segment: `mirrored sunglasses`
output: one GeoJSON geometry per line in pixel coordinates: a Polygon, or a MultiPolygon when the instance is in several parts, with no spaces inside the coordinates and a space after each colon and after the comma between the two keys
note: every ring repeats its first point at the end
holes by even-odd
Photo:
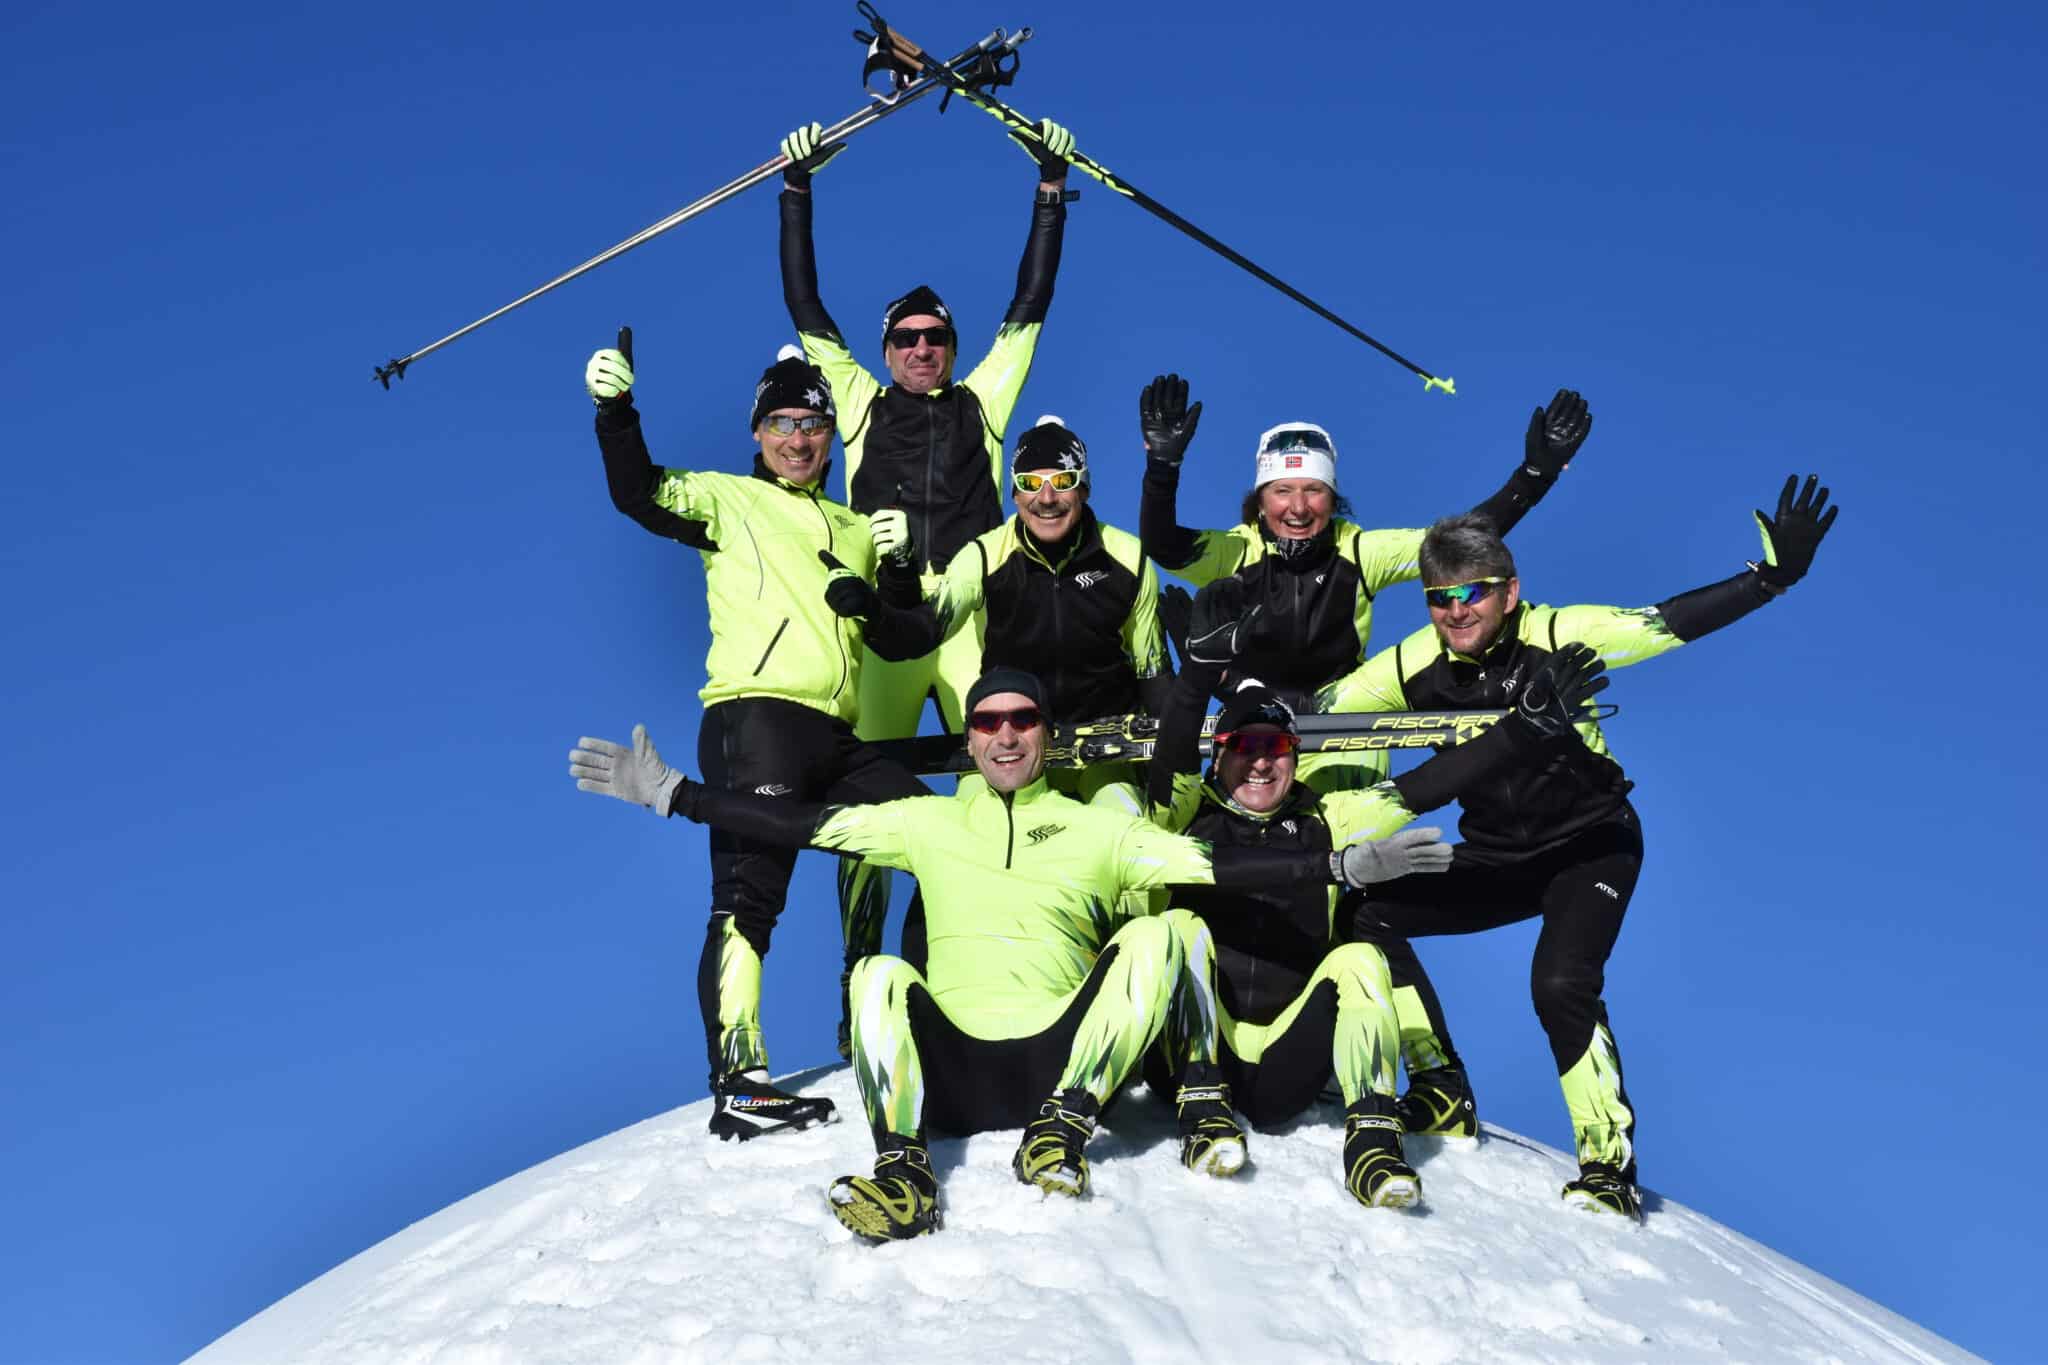
{"type": "Polygon", "coordinates": [[[1470,604],[1483,600],[1492,593],[1494,589],[1508,582],[1506,577],[1488,577],[1448,586],[1424,589],[1426,602],[1432,607],[1446,608],[1454,604],[1470,604]]]}
{"type": "Polygon", "coordinates": [[[1035,493],[1048,484],[1056,491],[1068,491],[1080,486],[1084,476],[1082,471],[1070,469],[1061,469],[1047,473],[1024,471],[1013,471],[1012,482],[1016,491],[1028,494],[1035,493]]]}
{"type": "Polygon", "coordinates": [[[1299,735],[1285,732],[1271,731],[1246,733],[1230,732],[1219,734],[1214,738],[1220,747],[1253,760],[1261,758],[1276,758],[1295,753],[1300,747],[1299,735]]]}
{"type": "Polygon", "coordinates": [[[1290,428],[1273,433],[1264,443],[1263,451],[1268,453],[1294,449],[1304,449],[1322,452],[1334,456],[1334,449],[1328,437],[1320,431],[1290,428]]]}
{"type": "Polygon", "coordinates": [[[800,430],[806,434],[814,434],[832,428],[834,419],[830,416],[816,414],[794,417],[784,414],[772,414],[763,419],[764,426],[771,432],[777,435],[786,436],[800,430]]]}

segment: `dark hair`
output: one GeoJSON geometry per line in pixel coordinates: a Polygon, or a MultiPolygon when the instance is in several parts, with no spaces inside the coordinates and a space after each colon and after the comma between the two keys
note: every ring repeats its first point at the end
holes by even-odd
{"type": "MultiPolygon", "coordinates": [[[[1260,492],[1264,485],[1259,485],[1246,492],[1241,501],[1240,517],[1243,524],[1255,526],[1260,525],[1260,492]]],[[[1350,518],[1352,507],[1347,497],[1337,493],[1334,498],[1332,518],[1350,518]]]]}
{"type": "Polygon", "coordinates": [[[1474,512],[1440,519],[1429,528],[1421,543],[1418,560],[1423,586],[1441,586],[1482,577],[1518,577],[1513,557],[1490,519],[1474,512]]]}

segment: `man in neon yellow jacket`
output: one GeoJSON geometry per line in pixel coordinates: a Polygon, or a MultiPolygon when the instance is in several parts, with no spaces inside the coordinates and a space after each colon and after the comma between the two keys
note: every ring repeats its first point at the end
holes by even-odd
{"type": "MultiPolygon", "coordinates": [[[[958,1134],[1023,1126],[1012,1168],[1020,1180],[1056,1194],[1086,1195],[1090,1174],[1083,1150],[1102,1108],[1159,1033],[1184,966],[1173,916],[1132,918],[1122,911],[1125,892],[1177,885],[1356,885],[1441,864],[1442,845],[1427,840],[1311,852],[1241,849],[1213,859],[1208,846],[1108,808],[1083,804],[1045,785],[1046,690],[1034,674],[995,668],[968,692],[968,748],[977,768],[951,797],[928,796],[864,806],[799,805],[701,785],[668,768],[640,727],[630,747],[585,737],[569,758],[578,787],[770,841],[850,852],[911,871],[923,887],[928,917],[928,962],[922,972],[897,957],[869,956],[853,975],[853,1062],[878,1154],[874,1175],[841,1177],[828,1192],[834,1214],[860,1237],[877,1242],[929,1233],[940,1225],[938,1190],[926,1147],[925,1123],[958,1134]]],[[[1398,1154],[1398,1131],[1381,1134],[1398,1154]]]]}

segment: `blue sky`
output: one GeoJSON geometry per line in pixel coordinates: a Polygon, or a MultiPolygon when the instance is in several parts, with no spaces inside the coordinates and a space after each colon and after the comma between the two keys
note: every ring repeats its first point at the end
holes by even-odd
{"type": "MultiPolygon", "coordinates": [[[[745,16],[465,4],[328,15],[234,4],[189,9],[13,7],[0,27],[6,217],[4,676],[9,951],[0,956],[0,1160],[13,1175],[0,1273],[0,1359],[77,1362],[176,1358],[404,1224],[517,1169],[704,1092],[692,975],[704,916],[703,834],[575,794],[562,760],[575,737],[647,723],[678,757],[692,753],[705,640],[697,556],[644,534],[609,508],[579,377],[587,352],[634,325],[648,435],[668,464],[744,470],[750,384],[790,334],[776,282],[773,190],[758,190],[426,361],[389,394],[369,374],[768,158],[786,128],[859,103],[851,5],[754,5],[745,16]]],[[[1566,481],[1514,536],[1530,598],[1641,604],[1728,574],[1757,549],[1751,517],[1791,471],[1821,471],[1845,510],[1806,585],[1727,632],[1615,678],[1610,743],[1637,782],[1650,856],[1609,974],[1608,999],[1640,1112],[1643,1180],[1991,1357],[2031,1355],[2044,1194],[2010,1141],[2040,1130],[2042,901],[2033,867],[2043,651],[2037,567],[2043,210],[2043,17],[2026,6],[1302,6],[1133,12],[1047,1],[1011,13],[903,0],[886,11],[913,38],[949,53],[998,23],[1036,26],[1013,102],[1067,123],[1094,157],[1460,387],[1450,400],[1085,180],[1024,418],[1057,411],[1092,445],[1099,513],[1136,526],[1138,389],[1174,368],[1207,406],[1182,507],[1198,525],[1227,522],[1263,427],[1308,417],[1336,434],[1344,488],[1367,525],[1415,525],[1478,500],[1510,471],[1529,409],[1566,384],[1589,396],[1597,427],[1566,481]]],[[[970,339],[993,331],[1013,280],[1033,172],[985,115],[929,102],[867,132],[818,181],[824,296],[858,342],[887,298],[923,279],[944,293],[970,339]]],[[[1568,1137],[1547,1051],[1529,1008],[1529,927],[1424,945],[1489,1119],[1556,1144],[1568,1137]]],[[[769,965],[768,1031],[779,1069],[830,1057],[837,955],[827,862],[806,860],[769,965]]],[[[1418,595],[1382,601],[1381,644],[1424,619],[1418,595]]]]}

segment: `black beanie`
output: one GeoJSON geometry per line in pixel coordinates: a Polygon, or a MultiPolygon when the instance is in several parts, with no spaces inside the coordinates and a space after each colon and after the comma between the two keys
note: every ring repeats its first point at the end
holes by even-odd
{"type": "Polygon", "coordinates": [[[777,361],[765,370],[757,386],[748,431],[754,432],[770,411],[787,408],[805,408],[830,416],[837,416],[831,388],[822,371],[806,362],[800,348],[786,344],[779,352],[777,361]]]}
{"type": "Polygon", "coordinates": [[[1048,696],[1041,680],[1033,673],[1012,667],[998,666],[987,670],[968,691],[963,710],[970,716],[982,698],[1002,693],[1017,693],[1028,697],[1038,707],[1048,727],[1053,722],[1048,696]]]}
{"type": "Polygon", "coordinates": [[[949,327],[953,325],[952,315],[940,298],[929,286],[921,284],[906,294],[889,303],[885,311],[883,331],[884,338],[906,317],[923,314],[939,317],[949,327]]]}
{"type": "Polygon", "coordinates": [[[1012,461],[1012,472],[1066,469],[1079,470],[1084,485],[1087,481],[1087,452],[1084,442],[1055,415],[1044,415],[1019,438],[1012,461]]]}
{"type": "Polygon", "coordinates": [[[1248,725],[1263,724],[1277,726],[1289,733],[1298,733],[1294,711],[1267,685],[1255,678],[1246,678],[1235,684],[1226,699],[1217,721],[1215,733],[1219,735],[1234,732],[1248,725]]]}

